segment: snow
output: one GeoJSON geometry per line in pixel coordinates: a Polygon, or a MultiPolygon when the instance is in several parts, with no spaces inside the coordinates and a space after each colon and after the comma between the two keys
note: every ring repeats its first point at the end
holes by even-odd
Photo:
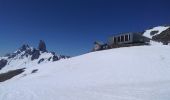
{"type": "Polygon", "coordinates": [[[146,30],[143,35],[149,38],[153,38],[152,37],[161,33],[169,28],[170,28],[170,26],[159,26],[155,27],[151,29],[146,30]],[[159,32],[154,35],[149,34],[153,31],[157,31],[159,32]]]}
{"type": "Polygon", "coordinates": [[[170,56],[168,55],[170,50],[170,46],[156,45],[148,46],[127,47],[95,52],[90,53],[68,59],[64,59],[56,62],[50,62],[34,66],[31,66],[26,69],[25,72],[7,81],[0,84],[0,100],[63,100],[169,100],[170,98],[170,76],[170,56]],[[31,70],[38,69],[38,73],[31,74],[31,70]]]}
{"type": "Polygon", "coordinates": [[[0,70],[0,73],[3,73],[8,72],[8,71],[17,69],[22,68],[27,68],[29,67],[38,65],[38,61],[43,58],[44,60],[41,64],[45,63],[50,62],[52,62],[52,58],[49,62],[48,60],[48,58],[49,58],[54,56],[52,54],[47,52],[41,53],[39,58],[33,61],[32,62],[31,57],[29,54],[28,57],[24,56],[21,55],[25,53],[25,51],[22,52],[15,57],[10,59],[6,58],[8,57],[3,57],[0,59],[5,59],[9,62],[8,63],[4,68],[0,70]]]}
{"type": "Polygon", "coordinates": [[[163,43],[154,41],[152,40],[150,40],[150,45],[155,46],[159,46],[163,45],[163,43]]]}

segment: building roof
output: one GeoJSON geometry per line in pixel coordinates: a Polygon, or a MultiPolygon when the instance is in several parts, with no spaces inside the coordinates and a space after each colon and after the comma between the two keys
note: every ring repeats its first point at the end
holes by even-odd
{"type": "Polygon", "coordinates": [[[111,36],[109,37],[120,36],[118,35],[130,34],[138,34],[142,35],[144,33],[140,32],[131,32],[127,33],[118,33],[114,34],[111,36]]]}

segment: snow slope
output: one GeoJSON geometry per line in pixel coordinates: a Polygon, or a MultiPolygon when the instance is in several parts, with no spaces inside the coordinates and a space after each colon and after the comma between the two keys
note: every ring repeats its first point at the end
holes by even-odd
{"type": "Polygon", "coordinates": [[[155,27],[151,29],[146,30],[143,35],[149,38],[153,38],[152,37],[161,33],[169,28],[170,28],[170,26],[159,26],[155,27]],[[153,31],[159,31],[155,34],[153,35],[149,34],[153,31]]]}
{"type": "Polygon", "coordinates": [[[24,73],[17,76],[12,79],[2,83],[0,83],[0,100],[170,100],[170,58],[169,54],[170,50],[170,46],[156,45],[158,46],[148,46],[128,47],[108,50],[95,52],[86,54],[68,59],[64,59],[56,62],[51,62],[27,68],[24,73]],[[31,74],[31,70],[38,69],[38,73],[31,74]]]}

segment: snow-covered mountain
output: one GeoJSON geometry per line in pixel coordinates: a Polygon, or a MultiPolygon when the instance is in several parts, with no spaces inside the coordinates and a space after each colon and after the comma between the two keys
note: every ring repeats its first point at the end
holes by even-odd
{"type": "Polygon", "coordinates": [[[170,44],[170,26],[156,26],[158,27],[154,27],[145,31],[143,34],[145,36],[155,41],[160,42],[167,45],[169,42],[170,44]]]}
{"type": "MultiPolygon", "coordinates": [[[[153,39],[149,45],[126,47],[112,49],[94,52],[89,53],[67,59],[64,59],[54,62],[52,60],[48,60],[53,54],[46,51],[43,46],[39,46],[38,50],[40,54],[39,58],[32,60],[33,55],[28,55],[24,52],[20,52],[17,56],[11,58],[9,55],[0,59],[2,59],[12,59],[13,63],[12,65],[20,63],[18,59],[24,55],[23,58],[28,57],[31,63],[23,65],[27,67],[16,67],[22,69],[10,73],[14,74],[19,72],[18,75],[10,79],[0,83],[0,100],[65,100],[170,100],[170,76],[170,45],[162,45],[161,41],[154,40],[153,37],[162,34],[169,34],[169,28],[161,27],[148,30],[144,32],[144,36],[146,36],[153,39]],[[44,58],[44,63],[36,64],[41,61],[40,58],[44,58]],[[153,34],[152,30],[153,31],[160,31],[152,36],[148,34],[153,34]],[[18,61],[14,61],[16,57],[18,61]]],[[[2,78],[1,76],[9,76],[9,73],[1,74],[0,73],[0,78],[2,78]]],[[[2,70],[6,68],[13,68],[8,65],[1,69],[2,70]]],[[[28,46],[26,46],[26,50],[29,49],[34,50],[28,46]]],[[[22,58],[21,63],[26,62],[22,58]]],[[[8,60],[8,64],[10,61],[8,60]]]]}
{"type": "Polygon", "coordinates": [[[32,66],[36,66],[37,64],[41,64],[49,62],[58,61],[58,60],[68,58],[67,56],[56,55],[54,52],[49,52],[46,50],[46,46],[44,41],[41,40],[39,44],[38,49],[31,47],[28,45],[24,45],[16,51],[15,52],[10,54],[6,54],[5,56],[0,58],[0,73],[3,73],[8,71],[17,69],[22,68],[27,68],[32,66]]]}
{"type": "Polygon", "coordinates": [[[149,37],[147,38],[152,38],[152,37],[162,33],[164,31],[168,29],[169,27],[170,29],[170,26],[156,26],[158,27],[154,27],[150,29],[149,29],[144,32],[144,36],[149,37]]]}

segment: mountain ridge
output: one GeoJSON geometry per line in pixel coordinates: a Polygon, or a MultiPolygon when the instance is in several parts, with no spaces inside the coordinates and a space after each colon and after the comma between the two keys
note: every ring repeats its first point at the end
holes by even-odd
{"type": "Polygon", "coordinates": [[[59,61],[57,60],[69,58],[69,56],[58,55],[54,53],[56,52],[50,52],[46,49],[46,45],[44,41],[42,40],[40,40],[40,42],[38,46],[38,48],[34,48],[29,46],[28,44],[24,44],[16,51],[12,53],[7,54],[3,57],[0,58],[0,72],[4,69],[6,71],[14,69],[28,67],[28,65],[32,64],[36,65],[37,64],[49,62],[59,61]]]}

